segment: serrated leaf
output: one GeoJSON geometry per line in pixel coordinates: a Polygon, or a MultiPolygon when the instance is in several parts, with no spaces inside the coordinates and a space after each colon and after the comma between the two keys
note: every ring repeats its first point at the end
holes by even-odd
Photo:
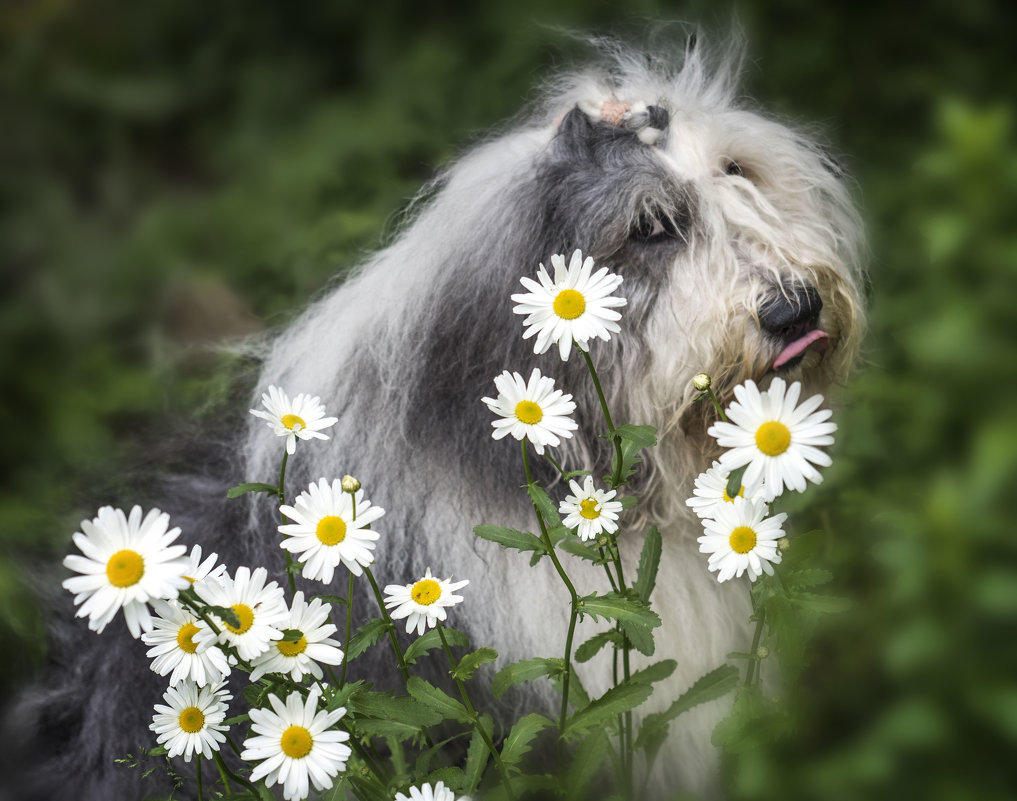
{"type": "Polygon", "coordinates": [[[623,646],[623,635],[616,629],[611,629],[595,635],[579,646],[576,650],[574,656],[577,662],[583,663],[591,659],[605,646],[612,643],[619,647],[623,646]]]}
{"type": "Polygon", "coordinates": [[[416,676],[411,676],[407,682],[407,690],[411,696],[421,703],[439,713],[443,719],[452,719],[467,723],[471,721],[470,715],[462,704],[428,682],[416,676]]]}
{"type": "Polygon", "coordinates": [[[527,485],[527,492],[549,530],[563,526],[560,518],[556,507],[547,494],[539,485],[533,484],[527,485]]]}
{"type": "Polygon", "coordinates": [[[452,672],[453,677],[462,680],[469,680],[473,674],[481,665],[495,661],[498,656],[497,651],[488,647],[484,647],[462,657],[457,666],[452,672]]]}
{"type": "Polygon", "coordinates": [[[652,447],[657,445],[657,431],[655,427],[650,425],[638,425],[626,424],[615,429],[613,434],[624,442],[632,443],[633,446],[642,449],[652,447]]]}
{"type": "Polygon", "coordinates": [[[732,471],[729,475],[727,484],[725,490],[729,498],[734,498],[742,494],[743,478],[748,466],[747,464],[732,471]]]}
{"type": "Polygon", "coordinates": [[[564,669],[564,660],[555,658],[534,658],[513,663],[502,668],[495,676],[492,683],[492,691],[495,697],[500,697],[508,688],[517,684],[543,676],[554,676],[561,673],[564,669]]]}
{"type": "Polygon", "coordinates": [[[650,597],[655,585],[662,549],[662,539],[658,529],[654,525],[646,534],[637,569],[637,577],[633,587],[638,595],[644,602],[649,603],[650,597]]]}
{"type": "Polygon", "coordinates": [[[667,678],[673,673],[677,666],[677,661],[668,659],[657,662],[630,675],[628,681],[647,684],[652,684],[667,678]]]}
{"type": "MultiPolygon", "coordinates": [[[[417,659],[433,649],[442,647],[442,643],[437,629],[429,629],[422,635],[412,642],[404,651],[404,660],[407,665],[414,665],[417,659]]],[[[465,634],[453,628],[445,627],[444,631],[451,646],[469,646],[469,640],[465,634]]]]}
{"type": "Polygon", "coordinates": [[[591,733],[583,739],[576,750],[568,770],[564,784],[567,793],[565,801],[581,801],[590,797],[585,791],[587,786],[596,774],[604,765],[609,743],[606,730],[602,728],[591,733]]]}
{"type": "Polygon", "coordinates": [[[649,757],[656,753],[650,754],[651,747],[656,749],[666,736],[669,723],[681,714],[698,705],[718,699],[734,689],[738,682],[739,672],[737,668],[731,665],[723,665],[700,678],[665,711],[648,715],[645,719],[635,743],[636,748],[647,749],[649,757]]]}
{"type": "Polygon", "coordinates": [[[631,495],[629,496],[624,496],[616,497],[614,500],[620,503],[623,510],[626,510],[635,507],[639,502],[638,496],[631,495]]]}
{"type": "Polygon", "coordinates": [[[563,550],[578,557],[597,563],[603,563],[603,558],[599,549],[593,548],[574,538],[563,541],[559,547],[563,550]]]}
{"type": "Polygon", "coordinates": [[[563,477],[563,480],[567,481],[581,476],[590,475],[592,471],[588,470],[575,470],[566,473],[563,477]]]}
{"type": "Polygon", "coordinates": [[[304,635],[303,631],[296,629],[283,629],[282,632],[283,636],[280,642],[298,642],[304,635]]]}
{"type": "Polygon", "coordinates": [[[652,629],[661,625],[660,617],[643,602],[614,593],[608,593],[603,595],[589,595],[581,599],[580,612],[595,618],[599,616],[610,618],[618,621],[633,647],[645,655],[653,655],[654,649],[652,629]]]}
{"type": "Polygon", "coordinates": [[[277,495],[279,490],[278,486],[260,482],[250,482],[248,483],[242,483],[233,487],[228,490],[227,495],[228,499],[234,499],[248,493],[263,493],[277,495]]]}
{"type": "Polygon", "coordinates": [[[390,719],[418,728],[432,726],[440,722],[441,718],[435,710],[410,697],[378,692],[362,692],[350,699],[349,709],[357,715],[358,728],[367,718],[390,719]]]}
{"type": "Polygon", "coordinates": [[[833,580],[833,573],[827,570],[818,568],[808,568],[795,571],[786,576],[785,581],[788,587],[792,589],[802,589],[821,586],[826,584],[833,580]]]}
{"type": "Polygon", "coordinates": [[[357,630],[350,640],[345,657],[347,661],[354,659],[376,644],[386,631],[389,626],[383,618],[374,618],[369,620],[357,630]]]}
{"type": "Polygon", "coordinates": [[[501,755],[502,761],[508,764],[515,764],[519,762],[524,754],[530,750],[530,744],[540,731],[549,726],[553,725],[552,721],[543,716],[536,713],[531,713],[523,717],[514,724],[502,746],[501,755]]]}
{"type": "Polygon", "coordinates": [[[652,688],[649,684],[635,683],[626,681],[610,689],[602,696],[571,717],[567,722],[563,734],[568,737],[572,737],[613,720],[618,715],[631,710],[643,703],[652,694],[652,688]]]}
{"type": "MultiPolygon", "coordinates": [[[[490,753],[480,731],[475,729],[467,751],[462,792],[469,794],[474,792],[479,784],[490,757],[490,753]]],[[[489,715],[483,713],[478,720],[477,727],[483,727],[490,738],[493,734],[493,721],[489,715]]]]}
{"type": "Polygon", "coordinates": [[[222,725],[229,727],[235,726],[245,722],[250,719],[248,714],[243,714],[233,717],[229,718],[223,721],[222,725]]]}
{"type": "Polygon", "coordinates": [[[242,693],[249,706],[253,708],[259,708],[264,702],[269,692],[269,687],[259,684],[248,684],[243,687],[242,693]]]}
{"type": "Polygon", "coordinates": [[[635,466],[643,461],[639,454],[644,448],[650,447],[656,444],[656,429],[651,426],[624,425],[606,436],[610,439],[616,439],[620,440],[621,458],[621,463],[619,467],[617,451],[612,462],[612,475],[606,478],[607,482],[614,487],[614,475],[619,477],[618,485],[625,483],[635,472],[635,466]]]}
{"type": "Polygon", "coordinates": [[[474,528],[475,535],[481,538],[498,544],[504,547],[522,551],[534,551],[537,558],[546,554],[547,550],[541,539],[531,533],[505,527],[490,525],[479,525],[474,528]]]}
{"type": "Polygon", "coordinates": [[[224,623],[235,628],[240,628],[240,621],[236,612],[231,608],[216,606],[206,606],[204,611],[215,615],[224,623]]]}

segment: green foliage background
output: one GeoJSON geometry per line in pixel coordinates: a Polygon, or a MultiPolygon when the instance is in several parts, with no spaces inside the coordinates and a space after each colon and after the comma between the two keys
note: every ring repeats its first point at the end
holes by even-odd
{"type": "Polygon", "coordinates": [[[518,110],[535,83],[579,49],[556,26],[601,32],[645,31],[657,18],[694,20],[724,31],[736,14],[750,41],[746,91],[782,116],[819,125],[854,177],[870,230],[872,316],[866,370],[839,396],[841,433],[827,482],[793,518],[800,531],[815,524],[826,532],[821,557],[852,610],[827,622],[806,651],[786,700],[731,741],[726,773],[732,797],[742,799],[1006,799],[1017,791],[1017,559],[1008,501],[1017,482],[1017,360],[1013,342],[1017,283],[1017,150],[1014,145],[1012,22],[1007,5],[986,0],[817,4],[785,0],[720,8],[708,2],[562,2],[305,3],[39,0],[0,8],[0,218],[2,479],[0,486],[0,686],[9,691],[42,664],[44,626],[21,568],[24,559],[61,556],[78,521],[132,482],[130,471],[166,421],[211,409],[230,393],[241,359],[213,355],[207,343],[281,323],[327,281],[377,246],[421,183],[463,146],[518,110]]]}

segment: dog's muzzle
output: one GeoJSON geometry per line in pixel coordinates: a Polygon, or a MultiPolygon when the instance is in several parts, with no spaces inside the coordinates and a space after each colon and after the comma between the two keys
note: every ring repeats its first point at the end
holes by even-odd
{"type": "Polygon", "coordinates": [[[762,303],[757,314],[761,330],[775,341],[780,350],[772,365],[774,370],[793,367],[799,363],[807,350],[824,351],[829,344],[829,335],[817,327],[823,304],[819,293],[813,286],[799,283],[780,287],[762,303]]]}

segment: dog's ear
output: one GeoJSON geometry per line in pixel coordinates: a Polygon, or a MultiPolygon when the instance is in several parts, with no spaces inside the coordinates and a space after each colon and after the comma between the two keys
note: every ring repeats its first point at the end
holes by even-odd
{"type": "Polygon", "coordinates": [[[554,140],[555,153],[560,157],[569,158],[581,157],[588,158],[592,155],[594,140],[594,134],[596,125],[578,104],[566,113],[559,124],[554,140]]]}

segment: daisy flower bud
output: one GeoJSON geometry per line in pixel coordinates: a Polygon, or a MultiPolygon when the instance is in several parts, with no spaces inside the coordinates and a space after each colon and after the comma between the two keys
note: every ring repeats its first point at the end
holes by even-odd
{"type": "Polygon", "coordinates": [[[693,377],[692,382],[695,389],[702,392],[708,390],[711,385],[711,377],[705,373],[700,373],[693,377]]]}
{"type": "Polygon", "coordinates": [[[346,474],[341,480],[341,487],[344,492],[349,493],[355,493],[361,489],[361,483],[354,476],[346,474]]]}

